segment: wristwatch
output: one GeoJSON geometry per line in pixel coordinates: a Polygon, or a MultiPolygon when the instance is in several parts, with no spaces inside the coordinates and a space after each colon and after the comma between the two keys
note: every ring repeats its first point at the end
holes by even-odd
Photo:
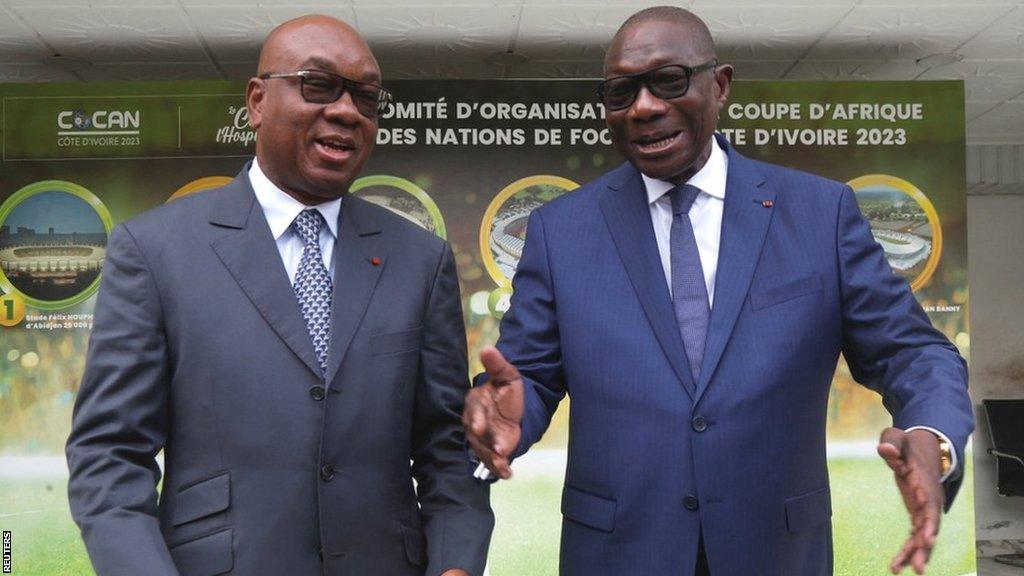
{"type": "Polygon", "coordinates": [[[950,443],[940,438],[939,441],[941,476],[948,474],[952,466],[952,455],[950,443]]]}

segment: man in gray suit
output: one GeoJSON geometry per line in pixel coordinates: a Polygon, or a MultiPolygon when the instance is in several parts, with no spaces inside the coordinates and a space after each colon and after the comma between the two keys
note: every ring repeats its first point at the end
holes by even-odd
{"type": "Polygon", "coordinates": [[[255,159],[227,186],[178,200],[119,225],[111,234],[87,363],[67,447],[71,509],[99,575],[271,575],[356,574],[456,576],[482,573],[493,520],[486,489],[467,474],[460,414],[468,386],[464,329],[453,254],[448,244],[383,209],[345,193],[367,159],[376,139],[377,115],[390,98],[380,85],[380,69],[364,40],[344,22],[318,15],[290,21],[271,32],[260,56],[259,73],[246,87],[250,120],[258,135],[255,159]],[[165,454],[163,486],[158,502],[159,469],[155,457],[162,448],[165,454]]]}

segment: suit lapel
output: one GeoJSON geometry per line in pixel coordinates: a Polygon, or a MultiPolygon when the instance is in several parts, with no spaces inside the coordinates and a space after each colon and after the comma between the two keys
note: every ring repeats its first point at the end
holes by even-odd
{"type": "Polygon", "coordinates": [[[240,174],[223,189],[211,212],[211,224],[236,231],[214,241],[211,246],[243,291],[267,322],[299,359],[316,374],[320,376],[320,369],[307,328],[272,234],[247,177],[248,163],[240,174]]]}
{"type": "Polygon", "coordinates": [[[701,398],[721,358],[747,294],[774,210],[775,191],[765,187],[765,181],[754,163],[739,154],[727,143],[723,142],[728,154],[728,173],[713,307],[706,341],[704,358],[695,401],[701,398]]]}
{"type": "Polygon", "coordinates": [[[338,372],[347,350],[361,322],[387,261],[386,239],[371,207],[366,202],[352,195],[345,195],[339,217],[338,237],[333,253],[334,273],[334,288],[332,304],[331,331],[326,381],[331,382],[338,372]]]}
{"type": "Polygon", "coordinates": [[[677,376],[692,399],[695,395],[694,384],[679,329],[676,322],[670,294],[666,283],[644,190],[638,170],[627,164],[619,168],[600,198],[600,203],[608,228],[620,257],[657,339],[677,376]]]}

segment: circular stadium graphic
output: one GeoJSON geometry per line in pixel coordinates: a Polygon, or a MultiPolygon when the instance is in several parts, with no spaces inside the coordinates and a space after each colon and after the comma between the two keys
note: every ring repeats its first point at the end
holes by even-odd
{"type": "Polygon", "coordinates": [[[447,239],[445,223],[438,206],[428,194],[414,182],[398,177],[386,175],[371,175],[359,178],[350,186],[350,192],[363,199],[383,207],[444,239],[447,239]]]}
{"type": "Polygon", "coordinates": [[[872,233],[877,242],[883,247],[886,257],[894,273],[906,278],[915,291],[926,284],[936,269],[941,255],[942,245],[942,232],[937,212],[924,193],[908,181],[889,175],[873,174],[860,177],[848,182],[855,192],[860,209],[870,223],[872,233]]]}
{"type": "Polygon", "coordinates": [[[0,206],[0,286],[8,293],[13,292],[23,297],[27,304],[46,310],[56,310],[82,302],[96,292],[105,258],[108,234],[112,227],[110,214],[98,198],[86,189],[70,182],[52,180],[34,183],[19,190],[0,206]]]}
{"type": "Polygon", "coordinates": [[[214,188],[223,186],[231,182],[233,178],[224,176],[209,176],[196,179],[184,185],[174,192],[166,201],[169,202],[187,195],[214,188]]]}
{"type": "Polygon", "coordinates": [[[561,195],[578,187],[577,183],[562,177],[547,175],[538,175],[520,179],[510,184],[497,195],[486,210],[480,230],[480,250],[487,270],[494,281],[501,287],[509,287],[520,259],[525,241],[528,219],[532,210],[561,195]]]}

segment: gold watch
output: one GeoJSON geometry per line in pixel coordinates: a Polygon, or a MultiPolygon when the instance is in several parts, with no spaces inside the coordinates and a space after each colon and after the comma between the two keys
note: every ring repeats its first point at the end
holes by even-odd
{"type": "Polygon", "coordinates": [[[941,476],[945,476],[949,472],[952,467],[952,451],[950,443],[940,438],[939,441],[940,458],[941,470],[941,476]]]}

